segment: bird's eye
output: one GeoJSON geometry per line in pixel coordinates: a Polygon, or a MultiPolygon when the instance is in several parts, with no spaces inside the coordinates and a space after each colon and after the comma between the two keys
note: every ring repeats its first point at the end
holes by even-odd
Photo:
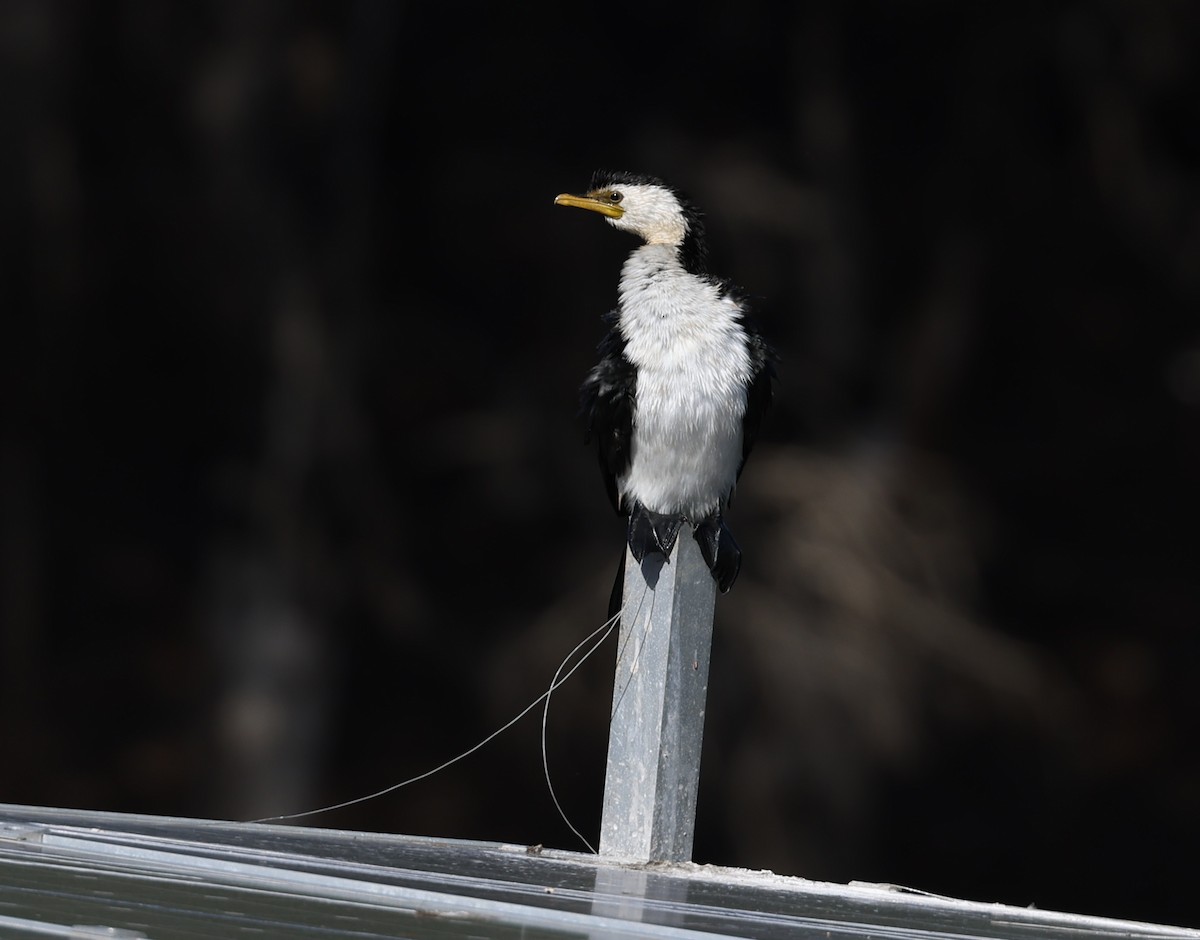
{"type": "Polygon", "coordinates": [[[608,198],[610,202],[615,204],[621,202],[623,198],[622,193],[616,191],[612,191],[608,194],[608,198]]]}

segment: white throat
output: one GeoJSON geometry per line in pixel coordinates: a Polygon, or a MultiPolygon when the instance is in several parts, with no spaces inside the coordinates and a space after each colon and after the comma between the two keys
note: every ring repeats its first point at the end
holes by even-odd
{"type": "Polygon", "coordinates": [[[630,185],[620,187],[623,197],[624,214],[618,219],[607,219],[616,228],[632,232],[640,236],[647,244],[675,246],[681,245],[687,233],[687,226],[680,203],[673,193],[658,186],[644,185],[630,185]]]}

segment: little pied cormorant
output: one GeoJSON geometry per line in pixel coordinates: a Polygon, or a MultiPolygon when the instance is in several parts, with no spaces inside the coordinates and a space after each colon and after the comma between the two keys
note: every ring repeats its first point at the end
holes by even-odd
{"type": "Polygon", "coordinates": [[[653,176],[601,171],[584,195],[559,194],[554,203],[599,212],[615,228],[634,233],[644,241],[624,262],[619,285],[619,306],[604,318],[611,328],[600,344],[601,359],[584,381],[580,394],[589,437],[596,437],[600,464],[610,500],[618,513],[628,517],[627,542],[637,562],[653,551],[668,557],[682,525],[688,524],[722,593],[728,591],[739,573],[741,552],[721,517],[752,446],[763,415],[773,396],[774,354],[748,319],[745,299],[728,283],[707,274],[703,219],[699,210],[678,192],[653,176]]]}

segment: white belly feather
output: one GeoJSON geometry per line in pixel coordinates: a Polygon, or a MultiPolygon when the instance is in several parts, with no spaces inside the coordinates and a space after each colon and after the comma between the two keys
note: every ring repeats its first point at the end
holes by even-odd
{"type": "Polygon", "coordinates": [[[683,514],[695,522],[725,503],[735,483],[742,456],[742,428],[751,364],[735,301],[721,295],[716,286],[681,269],[670,249],[650,244],[633,253],[622,272],[620,328],[626,339],[625,354],[638,370],[630,469],[618,482],[623,497],[636,499],[653,512],[683,514]]]}

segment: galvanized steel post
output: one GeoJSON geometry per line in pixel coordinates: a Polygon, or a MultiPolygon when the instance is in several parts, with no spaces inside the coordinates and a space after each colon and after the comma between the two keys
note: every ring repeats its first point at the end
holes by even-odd
{"type": "Polygon", "coordinates": [[[661,554],[648,554],[640,566],[627,551],[624,596],[614,690],[599,854],[653,861],[691,861],[716,589],[715,583],[687,526],[683,527],[668,562],[661,554]]]}

